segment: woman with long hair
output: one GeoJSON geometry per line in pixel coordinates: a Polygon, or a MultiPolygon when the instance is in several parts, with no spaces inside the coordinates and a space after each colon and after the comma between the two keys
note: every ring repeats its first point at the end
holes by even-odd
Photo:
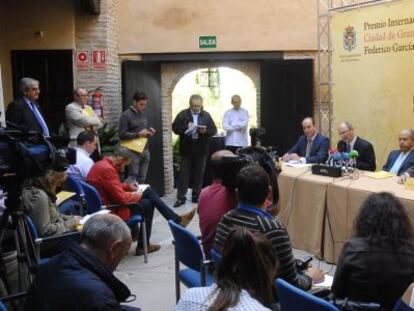
{"type": "Polygon", "coordinates": [[[400,296],[414,279],[414,250],[412,226],[406,211],[399,200],[392,193],[380,192],[369,196],[363,204],[354,224],[354,237],[346,242],[340,255],[332,287],[332,291],[338,299],[346,297],[352,300],[380,303],[387,310],[391,309],[400,296]]]}
{"type": "MultiPolygon", "coordinates": [[[[80,220],[79,216],[60,215],[56,205],[56,194],[66,180],[67,176],[66,170],[68,165],[66,160],[60,158],[54,165],[53,169],[44,172],[39,176],[32,179],[26,180],[23,186],[21,200],[23,206],[32,220],[40,237],[46,237],[64,233],[75,230],[80,220]]],[[[61,243],[54,242],[42,244],[42,256],[49,256],[54,254],[60,250],[61,243]]]]}
{"type": "Polygon", "coordinates": [[[209,287],[193,288],[188,290],[176,306],[176,311],[193,310],[219,311],[230,310],[234,311],[241,310],[257,310],[262,311],[270,309],[275,301],[273,285],[277,270],[277,257],[271,244],[267,238],[262,234],[258,232],[252,232],[245,228],[235,228],[230,233],[224,245],[222,256],[216,272],[216,283],[209,287]]]}

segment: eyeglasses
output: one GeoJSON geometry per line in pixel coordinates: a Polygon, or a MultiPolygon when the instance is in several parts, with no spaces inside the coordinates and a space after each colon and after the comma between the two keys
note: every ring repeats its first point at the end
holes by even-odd
{"type": "Polygon", "coordinates": [[[31,87],[30,89],[33,91],[40,91],[40,88],[38,87],[31,87]]]}
{"type": "Polygon", "coordinates": [[[88,97],[88,95],[86,94],[77,94],[77,96],[82,97],[88,97]]]}
{"type": "Polygon", "coordinates": [[[339,135],[343,135],[350,131],[349,129],[341,132],[339,132],[339,135]]]}

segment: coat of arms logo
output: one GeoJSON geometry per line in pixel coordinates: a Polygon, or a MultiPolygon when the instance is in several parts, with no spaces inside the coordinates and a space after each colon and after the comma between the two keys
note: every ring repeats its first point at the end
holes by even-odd
{"type": "Polygon", "coordinates": [[[344,39],[343,43],[344,49],[349,51],[349,52],[355,48],[356,46],[356,33],[353,26],[349,26],[347,27],[346,27],[344,32],[343,35],[343,39],[344,39]]]}

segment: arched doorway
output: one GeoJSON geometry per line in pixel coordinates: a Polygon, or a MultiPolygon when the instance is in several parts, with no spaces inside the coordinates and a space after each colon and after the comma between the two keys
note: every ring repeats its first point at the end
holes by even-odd
{"type": "Polygon", "coordinates": [[[161,71],[163,107],[163,135],[164,157],[165,189],[167,193],[173,191],[173,185],[174,175],[173,168],[174,164],[173,145],[176,139],[173,135],[171,129],[171,123],[178,112],[188,107],[190,94],[200,94],[204,100],[204,107],[212,116],[218,128],[218,134],[224,134],[222,127],[222,120],[224,112],[231,108],[231,96],[237,94],[241,96],[242,100],[242,106],[249,111],[250,118],[249,127],[255,127],[259,125],[260,115],[260,77],[259,64],[254,62],[239,62],[233,63],[227,62],[225,63],[215,63],[208,65],[204,63],[194,63],[166,64],[162,66],[161,71]]]}

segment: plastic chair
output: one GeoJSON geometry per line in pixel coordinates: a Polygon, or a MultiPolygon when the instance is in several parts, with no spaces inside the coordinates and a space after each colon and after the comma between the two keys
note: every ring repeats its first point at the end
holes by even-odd
{"type": "Polygon", "coordinates": [[[189,231],[185,229],[171,220],[169,220],[168,223],[174,238],[175,252],[175,276],[176,298],[177,303],[180,298],[180,281],[188,288],[212,285],[211,284],[215,281],[211,273],[208,273],[207,268],[212,262],[204,259],[203,253],[198,239],[189,231]],[[180,263],[184,264],[188,268],[180,270],[180,263]]]}
{"type": "Polygon", "coordinates": [[[210,254],[212,259],[216,266],[218,265],[218,264],[221,260],[222,255],[217,251],[213,248],[210,250],[210,254]]]}
{"type": "Polygon", "coordinates": [[[75,177],[68,175],[66,180],[65,189],[69,191],[74,192],[76,193],[76,197],[78,200],[80,204],[81,209],[80,210],[80,215],[84,216],[83,215],[84,209],[87,205],[86,203],[85,194],[81,184],[81,180],[79,180],[75,177]]]}
{"type": "Polygon", "coordinates": [[[299,310],[316,311],[340,311],[335,306],[322,299],[312,295],[300,289],[295,287],[287,282],[281,279],[276,279],[276,285],[277,293],[281,307],[282,311],[295,311],[299,310]]]}
{"type": "Polygon", "coordinates": [[[47,237],[40,237],[34,224],[32,220],[29,216],[26,216],[26,221],[27,225],[30,235],[31,239],[34,244],[35,248],[35,254],[36,264],[38,265],[42,265],[46,264],[49,260],[51,258],[41,258],[40,254],[40,250],[41,244],[47,241],[58,240],[68,238],[77,238],[80,236],[80,232],[76,231],[73,231],[62,234],[55,235],[47,237]]]}
{"type": "MultiPolygon", "coordinates": [[[[81,185],[84,192],[87,206],[87,214],[92,214],[99,211],[103,208],[118,208],[124,205],[118,204],[113,204],[106,206],[102,204],[102,201],[98,191],[91,185],[81,181],[81,185]]],[[[148,246],[147,239],[145,217],[141,214],[137,214],[131,216],[126,222],[129,227],[132,228],[141,224],[143,233],[144,253],[144,262],[147,263],[148,261],[148,246]]],[[[131,205],[139,206],[139,203],[131,203],[131,205]]]]}

